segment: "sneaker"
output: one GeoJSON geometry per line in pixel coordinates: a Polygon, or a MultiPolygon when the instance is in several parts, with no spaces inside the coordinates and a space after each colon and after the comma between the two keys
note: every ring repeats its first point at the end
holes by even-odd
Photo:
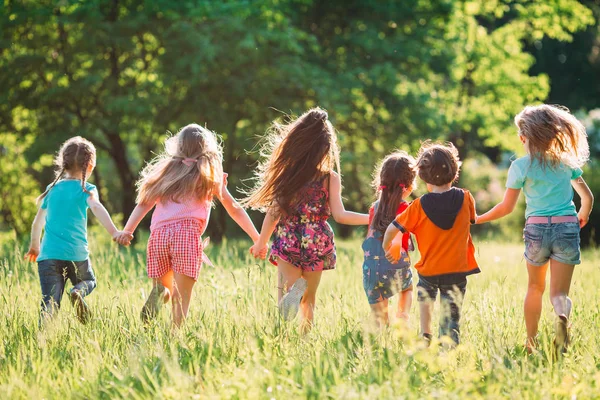
{"type": "Polygon", "coordinates": [[[284,319],[288,321],[293,319],[297,315],[299,308],[301,300],[307,288],[307,281],[301,277],[292,286],[289,292],[284,295],[281,300],[279,304],[279,310],[282,315],[284,319]]]}
{"type": "Polygon", "coordinates": [[[433,338],[431,334],[429,333],[423,333],[422,336],[423,342],[424,342],[426,347],[429,347],[431,344],[433,338]]]}
{"type": "Polygon", "coordinates": [[[141,311],[140,315],[141,319],[144,323],[148,323],[152,320],[156,318],[161,307],[164,303],[164,298],[167,289],[160,283],[157,283],[153,288],[141,311]]]}
{"type": "Polygon", "coordinates": [[[87,323],[91,317],[91,313],[87,304],[84,300],[79,290],[73,288],[70,292],[70,300],[73,307],[75,308],[78,320],[83,324],[87,323]]]}
{"type": "Polygon", "coordinates": [[[555,353],[557,355],[566,353],[568,344],[569,344],[568,319],[565,315],[561,315],[556,318],[555,327],[555,337],[554,341],[555,353]]]}

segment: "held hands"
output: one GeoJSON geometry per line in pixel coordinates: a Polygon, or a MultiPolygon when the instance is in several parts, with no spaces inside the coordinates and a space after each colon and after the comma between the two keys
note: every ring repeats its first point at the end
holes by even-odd
{"type": "Polygon", "coordinates": [[[254,258],[259,258],[263,260],[267,258],[266,257],[268,252],[268,246],[265,244],[263,245],[257,242],[254,243],[254,244],[249,250],[252,256],[256,257],[254,258]]]}
{"type": "Polygon", "coordinates": [[[132,238],[133,240],[133,234],[129,232],[123,231],[117,231],[113,236],[113,241],[117,242],[120,245],[125,246],[129,246],[131,243],[132,238]]]}
{"type": "Polygon", "coordinates": [[[400,260],[402,251],[402,233],[395,235],[387,250],[386,248],[385,255],[387,260],[392,263],[395,264],[400,260]]]}
{"type": "Polygon", "coordinates": [[[39,247],[30,246],[30,247],[27,253],[25,254],[24,259],[29,262],[36,262],[38,256],[40,252],[40,251],[39,247]]]}

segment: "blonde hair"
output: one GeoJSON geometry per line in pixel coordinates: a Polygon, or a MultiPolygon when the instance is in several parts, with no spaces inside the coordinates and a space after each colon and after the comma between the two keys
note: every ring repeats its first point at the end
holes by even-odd
{"type": "Polygon", "coordinates": [[[561,163],[573,168],[581,168],[589,159],[590,154],[585,126],[564,107],[543,104],[536,106],[528,106],[515,117],[515,123],[519,130],[519,134],[528,140],[527,149],[532,159],[538,160],[541,165],[555,167],[561,163]]]}
{"type": "Polygon", "coordinates": [[[260,154],[264,159],[258,166],[255,173],[256,186],[247,193],[248,197],[241,202],[245,205],[257,209],[263,210],[276,204],[281,211],[288,214],[292,212],[298,201],[298,194],[308,183],[322,178],[330,173],[336,166],[339,172],[339,152],[335,130],[330,122],[326,111],[318,107],[309,110],[295,120],[285,124],[274,122],[265,139],[265,143],[261,149],[260,154]]]}
{"type": "Polygon", "coordinates": [[[196,124],[191,124],[184,127],[174,136],[170,137],[165,141],[164,152],[147,164],[141,173],[141,177],[137,183],[138,191],[137,202],[147,204],[159,201],[163,202],[168,201],[180,202],[190,199],[208,200],[212,201],[213,196],[220,190],[223,176],[222,165],[222,149],[215,133],[196,124]]]}
{"type": "Polygon", "coordinates": [[[54,164],[56,168],[55,175],[55,179],[49,187],[35,200],[38,205],[48,193],[64,175],[68,172],[72,174],[76,172],[81,172],[81,187],[84,192],[89,193],[85,186],[87,175],[88,165],[95,163],[96,153],[95,146],[89,141],[80,136],[76,136],[67,140],[62,144],[56,157],[55,156],[54,164]]]}

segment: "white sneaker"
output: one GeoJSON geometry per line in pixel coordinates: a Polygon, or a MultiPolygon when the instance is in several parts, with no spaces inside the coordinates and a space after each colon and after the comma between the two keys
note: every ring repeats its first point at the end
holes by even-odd
{"type": "Polygon", "coordinates": [[[284,295],[281,300],[278,306],[280,312],[284,319],[288,321],[293,319],[297,315],[300,305],[301,300],[307,288],[307,282],[304,278],[300,277],[292,286],[289,292],[284,295]]]}

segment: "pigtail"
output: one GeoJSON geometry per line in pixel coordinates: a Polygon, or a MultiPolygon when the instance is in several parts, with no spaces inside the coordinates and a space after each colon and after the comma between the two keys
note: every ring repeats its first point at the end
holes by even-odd
{"type": "Polygon", "coordinates": [[[52,183],[41,195],[36,198],[36,205],[40,205],[42,201],[47,195],[49,192],[64,175],[66,171],[65,170],[64,168],[61,168],[55,179],[52,183]]]}
{"type": "Polygon", "coordinates": [[[414,158],[403,151],[396,151],[385,158],[378,168],[374,176],[373,185],[378,194],[379,204],[375,211],[371,225],[372,228],[383,233],[396,216],[397,211],[403,199],[404,190],[415,186],[416,171],[414,158]]]}
{"type": "Polygon", "coordinates": [[[65,173],[81,170],[81,181],[83,192],[90,193],[85,187],[87,170],[90,163],[95,156],[95,149],[92,143],[81,137],[77,136],[70,139],[63,143],[55,159],[54,163],[58,170],[55,178],[51,185],[36,199],[36,204],[40,204],[42,200],[46,197],[49,191],[64,177],[65,173]]]}
{"type": "Polygon", "coordinates": [[[91,161],[92,156],[91,152],[87,151],[84,150],[83,155],[84,159],[82,163],[81,164],[81,183],[83,192],[84,192],[88,194],[92,194],[86,188],[86,176],[89,165],[91,161]]]}

